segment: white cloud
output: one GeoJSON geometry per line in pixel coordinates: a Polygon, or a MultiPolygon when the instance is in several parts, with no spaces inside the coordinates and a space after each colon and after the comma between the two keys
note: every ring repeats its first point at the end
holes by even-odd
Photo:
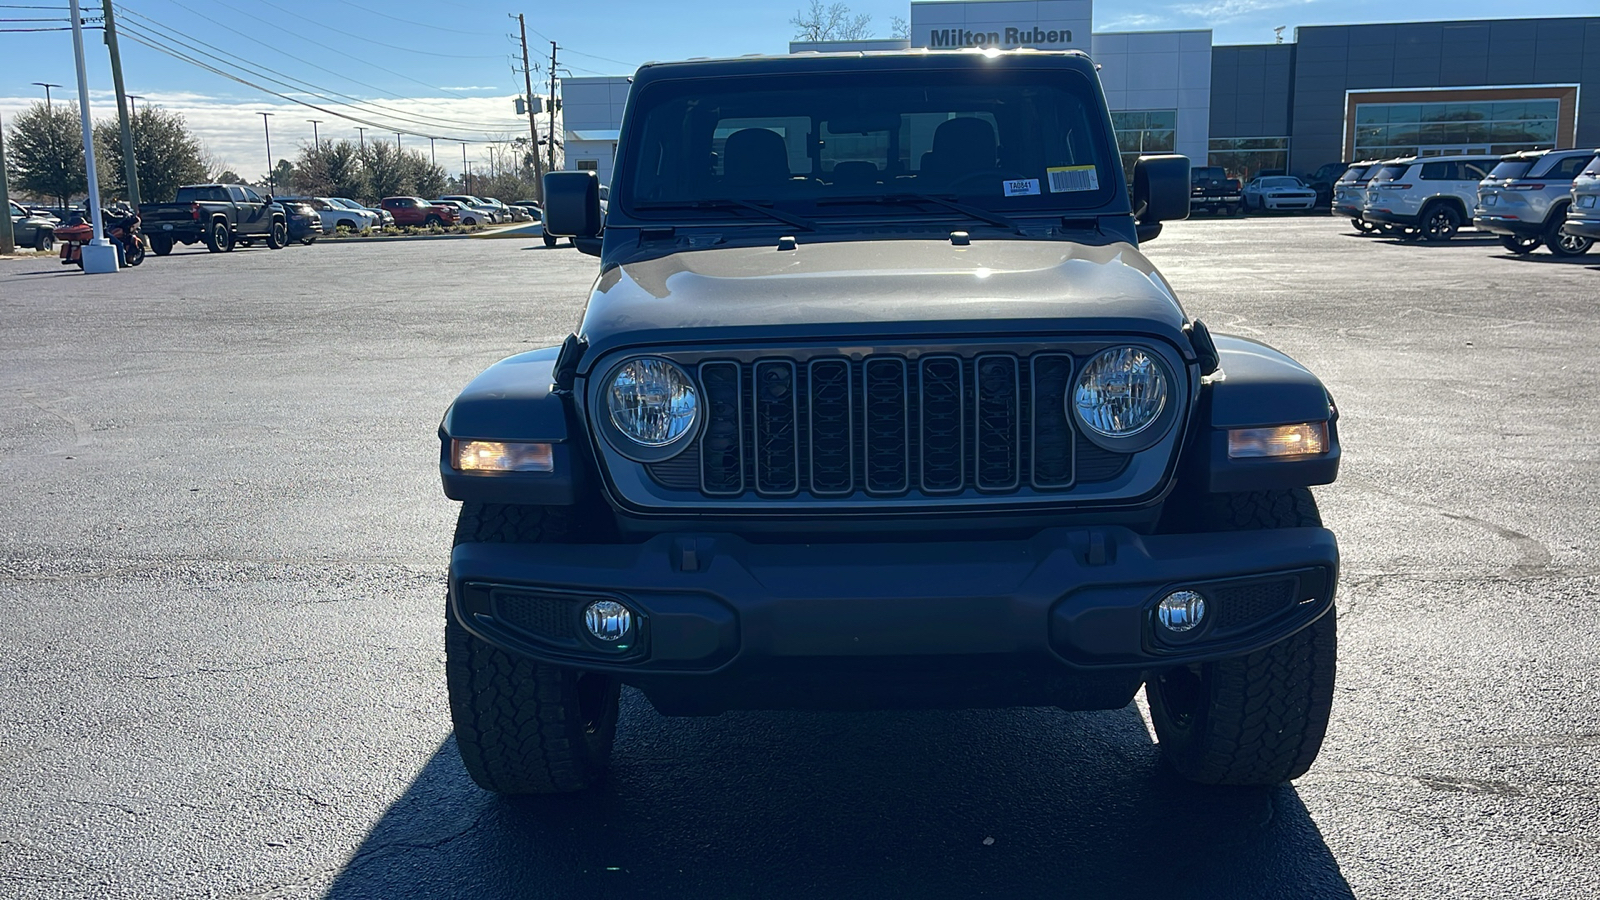
{"type": "Polygon", "coordinates": [[[1180,4],[1169,7],[1176,13],[1201,19],[1209,23],[1217,23],[1231,21],[1257,13],[1278,9],[1307,5],[1317,0],[1212,0],[1208,2],[1180,4]]]}
{"type": "Polygon", "coordinates": [[[1115,31],[1147,28],[1167,22],[1169,18],[1163,15],[1142,13],[1119,17],[1103,23],[1097,23],[1095,31],[1115,31]]]}

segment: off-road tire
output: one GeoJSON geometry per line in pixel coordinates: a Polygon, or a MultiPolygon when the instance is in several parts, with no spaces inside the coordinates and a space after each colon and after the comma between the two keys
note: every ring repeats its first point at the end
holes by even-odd
{"type": "Polygon", "coordinates": [[[1513,253],[1520,255],[1526,255],[1531,253],[1543,243],[1542,239],[1537,237],[1525,237],[1518,235],[1500,235],[1499,240],[1504,248],[1513,253]]]}
{"type": "Polygon", "coordinates": [[[1451,240],[1458,231],[1462,223],[1461,214],[1452,206],[1447,203],[1438,203],[1425,209],[1421,217],[1421,233],[1429,242],[1445,242],[1451,240]]]}
{"type": "MultiPolygon", "coordinates": [[[[1336,614],[1331,610],[1312,625],[1275,644],[1245,656],[1151,673],[1146,684],[1147,698],[1164,763],[1186,780],[1207,784],[1268,787],[1304,775],[1320,751],[1331,711],[1336,668],[1336,614]]],[[[1209,531],[1231,531],[1318,526],[1322,523],[1309,489],[1296,489],[1209,495],[1198,512],[1209,531]]]]}
{"type": "Polygon", "coordinates": [[[165,256],[170,255],[174,248],[173,238],[159,235],[151,238],[151,250],[158,256],[165,256]]]}
{"type": "Polygon", "coordinates": [[[283,249],[289,244],[287,224],[282,220],[272,220],[266,238],[267,246],[273,250],[283,249]]]}
{"type": "MultiPolygon", "coordinates": [[[[531,795],[570,792],[588,788],[604,777],[614,740],[619,706],[619,682],[607,676],[544,665],[499,649],[470,634],[447,607],[445,633],[447,686],[458,751],[470,776],[481,788],[504,795],[531,795]]],[[[570,539],[576,527],[564,510],[534,506],[463,503],[454,543],[559,543],[570,539]]]]}
{"type": "Polygon", "coordinates": [[[230,252],[234,246],[234,238],[231,230],[226,222],[221,220],[215,220],[208,227],[205,240],[208,250],[212,252],[230,252]]]}

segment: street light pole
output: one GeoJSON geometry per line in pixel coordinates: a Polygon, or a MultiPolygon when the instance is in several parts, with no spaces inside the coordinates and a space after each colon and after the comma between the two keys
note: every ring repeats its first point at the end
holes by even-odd
{"type": "Polygon", "coordinates": [[[436,138],[429,136],[430,146],[430,154],[434,165],[437,166],[437,159],[435,143],[436,138]]]}
{"type": "Polygon", "coordinates": [[[305,120],[314,125],[313,126],[314,136],[314,147],[320,149],[320,141],[317,126],[321,120],[316,120],[305,120]]]}
{"type": "Polygon", "coordinates": [[[273,161],[270,146],[270,129],[268,119],[274,113],[263,112],[259,113],[263,118],[264,130],[268,163],[269,191],[275,195],[275,174],[273,170],[273,161]]]}
{"type": "Polygon", "coordinates": [[[365,128],[357,125],[358,134],[360,142],[360,148],[363,156],[365,152],[364,134],[365,128]]]}
{"type": "Polygon", "coordinates": [[[86,204],[93,230],[93,240],[81,250],[81,260],[85,274],[115,273],[119,267],[118,254],[105,235],[92,135],[92,129],[79,0],[70,0],[69,10],[71,16],[81,123],[85,158],[87,195],[86,204]]]}
{"type": "Polygon", "coordinates": [[[395,132],[396,140],[397,151],[402,150],[401,141],[401,132],[395,132]]]}
{"type": "Polygon", "coordinates": [[[47,109],[47,113],[52,112],[50,89],[53,87],[60,87],[63,85],[51,83],[35,82],[34,85],[40,86],[45,89],[47,109]]]}
{"type": "Polygon", "coordinates": [[[130,115],[132,116],[134,121],[136,121],[137,113],[136,105],[133,101],[148,99],[141,95],[136,95],[128,94],[127,98],[130,102],[130,115]]]}
{"type": "Polygon", "coordinates": [[[462,143],[463,165],[463,189],[465,193],[471,194],[470,179],[470,170],[467,158],[467,144],[464,140],[462,143]]]}

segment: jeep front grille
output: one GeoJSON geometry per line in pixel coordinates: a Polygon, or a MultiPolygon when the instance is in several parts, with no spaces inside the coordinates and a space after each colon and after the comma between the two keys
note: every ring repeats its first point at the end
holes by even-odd
{"type": "Polygon", "coordinates": [[[648,466],[652,479],[665,487],[727,498],[742,496],[843,498],[857,494],[946,496],[971,491],[999,494],[1021,490],[1062,491],[1081,483],[1109,481],[1124,471],[1130,456],[1101,450],[1076,432],[1065,408],[1065,394],[1075,371],[1075,357],[1065,353],[976,352],[971,354],[937,353],[914,357],[880,353],[860,358],[825,356],[806,359],[708,360],[697,365],[707,421],[694,446],[677,458],[648,466]]]}

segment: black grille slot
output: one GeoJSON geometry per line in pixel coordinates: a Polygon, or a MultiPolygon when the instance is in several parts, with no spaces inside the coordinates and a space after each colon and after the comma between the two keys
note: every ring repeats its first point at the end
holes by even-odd
{"type": "Polygon", "coordinates": [[[1212,591],[1217,608],[1217,629],[1225,629],[1246,626],[1271,617],[1294,605],[1297,581],[1291,578],[1236,585],[1218,588],[1212,591]]]}
{"type": "Polygon", "coordinates": [[[680,454],[666,461],[648,464],[646,468],[652,479],[662,486],[677,490],[697,491],[701,489],[701,464],[698,447],[692,446],[680,454]]]}
{"type": "Polygon", "coordinates": [[[708,496],[731,496],[743,493],[745,484],[744,473],[741,373],[740,365],[733,362],[707,362],[700,366],[701,382],[706,394],[707,420],[704,433],[700,439],[701,488],[708,496]]]}
{"type": "Polygon", "coordinates": [[[1074,480],[1074,433],[1066,408],[1066,393],[1073,370],[1073,359],[1065,354],[1040,354],[1032,358],[1032,437],[1032,478],[1035,488],[1058,488],[1070,486],[1074,480]]]}
{"type": "Polygon", "coordinates": [[[1112,480],[1122,474],[1131,460],[1131,455],[1103,449],[1081,434],[1077,436],[1075,469],[1078,483],[1098,483],[1112,480]]]}
{"type": "Polygon", "coordinates": [[[570,598],[534,592],[508,591],[495,591],[493,601],[496,617],[506,625],[533,636],[559,644],[577,644],[577,638],[575,621],[574,600],[570,598]]]}
{"type": "Polygon", "coordinates": [[[906,491],[909,481],[909,405],[906,363],[903,359],[892,357],[868,358],[863,368],[864,444],[866,490],[875,493],[896,493],[906,491]]]}
{"type": "Polygon", "coordinates": [[[753,406],[755,481],[758,493],[780,495],[796,493],[799,487],[796,380],[795,363],[787,360],[768,360],[755,364],[753,376],[753,406]]]}
{"type": "Polygon", "coordinates": [[[1020,424],[1019,406],[1020,384],[1017,358],[1005,355],[979,356],[976,365],[976,484],[983,490],[1007,490],[1015,488],[1019,482],[1020,424]]]}
{"type": "Polygon", "coordinates": [[[929,493],[960,491],[964,484],[964,403],[965,385],[963,361],[957,357],[937,356],[923,358],[920,362],[920,435],[922,489],[929,493]]]}
{"type": "Polygon", "coordinates": [[[820,359],[809,363],[810,485],[812,493],[820,495],[840,495],[852,493],[855,485],[853,458],[854,454],[854,432],[852,410],[852,375],[850,361],[843,359],[820,359]]]}

